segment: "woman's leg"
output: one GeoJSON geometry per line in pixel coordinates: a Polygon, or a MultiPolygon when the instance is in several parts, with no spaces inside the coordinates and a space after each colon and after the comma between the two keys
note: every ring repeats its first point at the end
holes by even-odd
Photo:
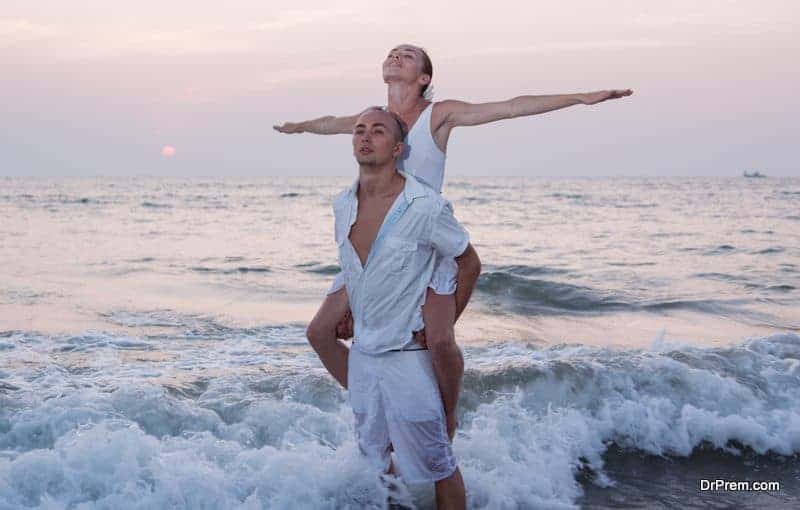
{"type": "Polygon", "coordinates": [[[332,294],[328,294],[307,329],[306,336],[327,370],[346,390],[347,386],[347,362],[349,349],[342,341],[337,338],[337,325],[346,315],[349,310],[349,302],[346,289],[342,288],[332,294]]]}
{"type": "Polygon", "coordinates": [[[442,398],[447,421],[447,431],[451,441],[454,436],[458,419],[458,399],[460,392],[464,368],[463,356],[455,341],[454,333],[455,311],[455,294],[438,294],[428,287],[425,304],[423,308],[423,318],[425,326],[425,338],[430,351],[434,370],[442,398]]]}

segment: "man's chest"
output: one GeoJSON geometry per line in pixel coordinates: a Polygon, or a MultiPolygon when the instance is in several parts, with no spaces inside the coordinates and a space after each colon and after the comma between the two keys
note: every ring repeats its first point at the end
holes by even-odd
{"type": "Polygon", "coordinates": [[[381,227],[387,214],[395,200],[393,197],[392,199],[384,199],[362,200],[358,202],[356,219],[351,228],[348,237],[361,262],[362,268],[366,263],[367,259],[377,237],[381,227]]]}

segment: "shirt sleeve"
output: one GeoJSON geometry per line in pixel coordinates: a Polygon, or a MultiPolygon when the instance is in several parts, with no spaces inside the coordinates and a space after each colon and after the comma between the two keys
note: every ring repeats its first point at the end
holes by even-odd
{"type": "Polygon", "coordinates": [[[344,272],[340,271],[336,276],[332,284],[328,290],[326,294],[329,295],[333,294],[344,287],[345,287],[346,283],[344,272]]]}
{"type": "Polygon", "coordinates": [[[434,249],[443,257],[454,258],[460,256],[466,249],[469,243],[469,234],[457,220],[454,215],[452,205],[446,200],[440,211],[435,218],[432,226],[430,243],[434,249]]]}
{"type": "MultiPolygon", "coordinates": [[[[341,197],[336,197],[333,202],[334,224],[334,238],[337,250],[341,250],[341,244],[343,240],[342,223],[343,219],[341,197]]],[[[342,288],[346,286],[346,279],[344,271],[340,269],[326,294],[329,295],[333,294],[342,288]]],[[[341,257],[341,253],[337,254],[342,258],[341,257]]]]}

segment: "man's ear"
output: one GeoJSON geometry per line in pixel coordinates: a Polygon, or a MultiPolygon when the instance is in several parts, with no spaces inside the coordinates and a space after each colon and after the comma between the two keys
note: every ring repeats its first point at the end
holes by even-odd
{"type": "Polygon", "coordinates": [[[427,85],[430,84],[431,80],[431,79],[430,75],[426,74],[422,74],[421,76],[420,74],[420,79],[423,85],[427,85]]]}
{"type": "Polygon", "coordinates": [[[404,142],[400,141],[398,141],[395,146],[393,150],[392,154],[395,159],[401,155],[403,153],[405,146],[404,142]]]}

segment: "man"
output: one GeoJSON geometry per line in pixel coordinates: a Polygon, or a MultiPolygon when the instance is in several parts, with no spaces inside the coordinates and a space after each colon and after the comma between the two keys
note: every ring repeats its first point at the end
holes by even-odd
{"type": "MultiPolygon", "coordinates": [[[[437,257],[471,259],[477,255],[467,252],[469,235],[454,218],[450,204],[435,191],[407,173],[397,170],[395,159],[403,150],[403,126],[399,117],[374,107],[357,118],[352,140],[354,155],[359,165],[359,179],[337,197],[334,204],[336,241],[345,285],[354,322],[354,341],[350,350],[336,338],[335,325],[338,313],[344,313],[348,303],[342,300],[318,332],[324,339],[313,344],[323,362],[334,360],[328,368],[341,383],[346,383],[360,449],[382,472],[397,470],[407,484],[435,483],[438,508],[465,508],[465,494],[463,480],[454,458],[448,435],[445,411],[430,352],[415,341],[413,332],[423,328],[422,308],[437,257]],[[390,446],[395,451],[396,467],[391,459],[390,446]],[[347,370],[337,368],[343,360],[347,370]]],[[[453,335],[451,321],[447,331],[429,332],[428,342],[438,341],[436,335],[453,335]]]]}
{"type": "MultiPolygon", "coordinates": [[[[399,115],[410,128],[405,149],[398,159],[399,168],[411,173],[441,193],[449,136],[455,127],[479,125],[516,117],[536,115],[576,105],[591,105],[632,95],[629,89],[604,90],[584,93],[549,95],[525,95],[502,101],[474,104],[456,100],[431,102],[429,90],[433,75],[433,65],[425,49],[404,43],[390,50],[382,65],[383,80],[387,86],[387,109],[399,115]]],[[[454,340],[430,330],[445,331],[449,325],[440,323],[457,320],[467,304],[481,269],[477,255],[457,264],[445,259],[437,265],[423,309],[426,336],[439,340],[432,343],[427,339],[434,361],[434,366],[448,413],[448,430],[451,437],[455,431],[456,413],[451,411],[456,407],[463,371],[463,359],[454,340]]],[[[348,338],[352,335],[346,319],[348,310],[338,301],[347,301],[347,294],[339,291],[344,285],[339,275],[309,328],[308,337],[312,345],[321,341],[316,334],[320,329],[320,323],[328,323],[338,313],[340,338],[348,338]]],[[[289,122],[273,127],[281,133],[350,134],[359,114],[341,117],[327,116],[295,123],[289,122]]],[[[331,372],[346,373],[346,358],[334,356],[324,361],[331,372]]],[[[336,377],[343,384],[347,380],[336,377]]],[[[474,252],[470,244],[469,251],[474,252]]]]}

